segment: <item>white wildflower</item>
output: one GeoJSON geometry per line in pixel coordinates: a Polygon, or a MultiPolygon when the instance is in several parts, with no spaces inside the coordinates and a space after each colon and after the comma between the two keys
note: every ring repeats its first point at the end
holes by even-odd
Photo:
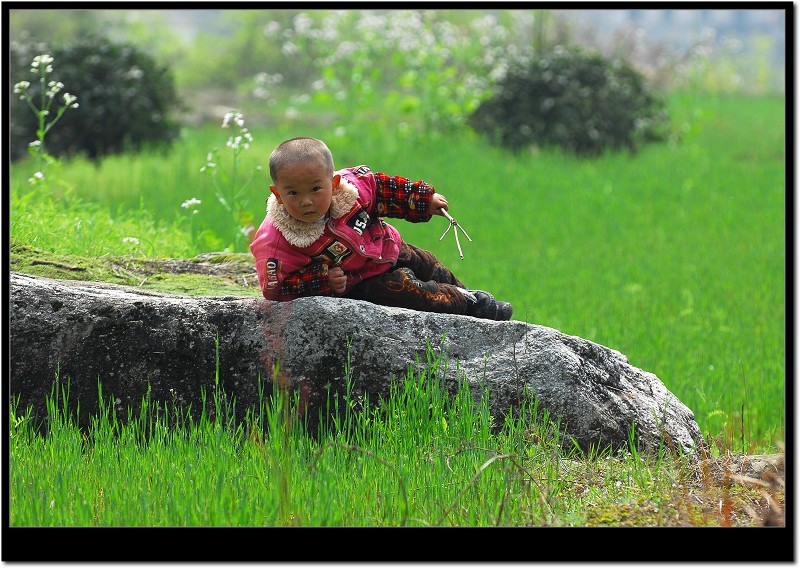
{"type": "Polygon", "coordinates": [[[50,55],[45,54],[39,55],[34,58],[31,64],[31,72],[36,73],[40,73],[40,67],[44,65],[45,73],[52,72],[53,69],[51,65],[50,65],[54,60],[50,55]]]}
{"type": "Polygon", "coordinates": [[[43,54],[38,56],[34,57],[34,64],[37,65],[40,63],[44,64],[48,64],[53,62],[54,61],[53,57],[47,54],[43,54]]]}
{"type": "Polygon", "coordinates": [[[288,57],[294,56],[298,52],[298,48],[293,42],[289,41],[285,42],[281,49],[282,54],[288,57]]]}
{"type": "Polygon", "coordinates": [[[193,206],[201,204],[201,200],[197,199],[193,197],[193,198],[190,199],[183,202],[181,206],[183,208],[188,209],[193,206]]]}
{"type": "Polygon", "coordinates": [[[212,169],[216,167],[216,163],[213,161],[214,157],[212,153],[208,153],[207,158],[207,164],[200,168],[199,172],[204,172],[208,169],[212,169]]]}
{"type": "Polygon", "coordinates": [[[64,88],[64,83],[57,81],[50,81],[48,84],[48,90],[46,94],[50,98],[52,98],[59,92],[64,88]]]}
{"type": "Polygon", "coordinates": [[[278,21],[269,21],[264,28],[264,35],[271,36],[276,34],[280,31],[281,25],[278,21]]]}
{"type": "Polygon", "coordinates": [[[126,244],[130,244],[134,246],[138,246],[140,243],[139,239],[135,237],[127,237],[123,238],[123,243],[126,244]]]}
{"type": "Polygon", "coordinates": [[[308,103],[310,100],[310,95],[306,93],[301,94],[297,95],[291,97],[291,102],[295,104],[302,105],[308,103]]]}
{"type": "Polygon", "coordinates": [[[141,79],[144,75],[144,71],[134,65],[123,75],[127,79],[137,80],[141,79]]]}
{"type": "Polygon", "coordinates": [[[241,128],[244,126],[244,118],[241,112],[235,111],[231,111],[226,113],[223,119],[222,128],[229,128],[231,121],[241,128]]]}
{"type": "Polygon", "coordinates": [[[255,75],[255,81],[257,85],[262,87],[267,88],[273,87],[283,81],[283,76],[279,73],[271,74],[264,72],[260,72],[255,75]]]}

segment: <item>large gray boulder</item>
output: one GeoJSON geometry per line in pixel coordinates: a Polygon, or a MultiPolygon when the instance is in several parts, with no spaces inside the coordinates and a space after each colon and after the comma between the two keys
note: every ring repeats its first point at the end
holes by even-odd
{"type": "Polygon", "coordinates": [[[83,424],[98,410],[98,384],[104,400],[112,400],[119,419],[124,420],[130,408],[135,417],[149,389],[150,404],[175,401],[201,410],[205,391],[206,411],[213,413],[212,396],[220,389],[235,404],[238,417],[272,391],[274,364],[279,361],[280,379],[307,404],[309,419],[319,415],[334,392],[343,397],[349,386],[352,394],[367,393],[373,404],[389,395],[393,382],[405,380],[409,369],[425,365],[427,356],[442,357],[438,373],[451,393],[466,383],[477,401],[486,394],[496,424],[532,394],[538,399],[538,406],[584,449],[628,446],[632,427],[639,450],[653,450],[664,444],[695,456],[705,442],[691,411],[667,389],[657,376],[631,365],[623,353],[551,328],[517,321],[497,322],[462,316],[421,312],[338,298],[313,297],[282,303],[243,297],[188,297],[148,292],[136,288],[100,283],[48,279],[10,273],[10,393],[22,409],[31,406],[38,417],[46,417],[46,400],[57,386],[62,393],[69,384],[68,403],[83,424]]]}

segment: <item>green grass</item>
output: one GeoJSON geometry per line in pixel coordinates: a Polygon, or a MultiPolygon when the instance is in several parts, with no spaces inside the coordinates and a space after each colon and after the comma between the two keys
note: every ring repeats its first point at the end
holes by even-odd
{"type": "MultiPolygon", "coordinates": [[[[512,155],[470,136],[404,138],[371,131],[338,138],[316,126],[291,131],[260,128],[249,123],[255,144],[243,155],[242,172],[265,166],[270,149],[289,136],[306,134],[326,138],[340,167],[365,163],[379,171],[430,181],[449,199],[451,214],[463,225],[474,241],[461,240],[465,259],[460,259],[452,234],[439,241],[447,222],[438,216],[425,225],[394,221],[406,239],[435,253],[471,287],[485,289],[515,305],[515,319],[552,327],[622,351],[635,366],[654,373],[692,410],[707,439],[721,451],[775,450],[785,437],[785,183],[785,105],[783,97],[702,97],[690,109],[677,94],[671,100],[676,131],[685,132],[680,141],[645,147],[638,155],[610,154],[596,160],[581,160],[549,150],[512,155]]],[[[186,132],[171,154],[149,153],[111,157],[96,165],[80,159],[64,163],[50,192],[31,191],[25,181],[32,173],[30,164],[14,164],[11,169],[10,243],[27,244],[48,251],[100,258],[104,255],[187,258],[226,247],[237,229],[215,199],[209,179],[199,172],[210,149],[224,146],[228,133],[215,126],[186,132]],[[179,205],[193,196],[203,201],[195,217],[179,205]],[[139,246],[122,243],[127,235],[139,238],[139,246]]],[[[245,202],[257,225],[263,217],[268,180],[264,169],[245,202]]]]}
{"type": "MultiPolygon", "coordinates": [[[[9,506],[11,527],[355,526],[463,527],[528,526],[753,526],[761,520],[747,511],[767,506],[756,488],[715,486],[688,462],[665,451],[643,456],[632,449],[583,455],[568,444],[561,448],[557,427],[533,404],[524,405],[520,413],[494,430],[484,396],[477,403],[466,387],[450,398],[439,381],[448,362],[431,356],[423,368],[394,383],[391,395],[378,406],[350,394],[328,401],[335,419],[312,434],[297,417],[297,397],[288,398],[278,390],[237,419],[235,406],[217,388],[212,421],[204,411],[198,420],[174,404],[142,405],[141,414],[121,419],[110,402],[85,431],[67,411],[68,384],[48,398],[48,426],[43,434],[27,415],[12,404],[9,452],[9,506]]],[[[781,502],[782,490],[771,495],[781,502]]]]}

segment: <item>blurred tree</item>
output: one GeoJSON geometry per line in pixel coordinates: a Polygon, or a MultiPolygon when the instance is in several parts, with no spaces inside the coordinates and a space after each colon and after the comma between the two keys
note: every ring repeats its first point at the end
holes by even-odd
{"type": "MultiPolygon", "coordinates": [[[[182,108],[170,71],[132,44],[112,42],[106,38],[90,36],[66,44],[45,46],[39,43],[29,45],[12,43],[9,58],[11,79],[15,82],[29,79],[31,62],[40,50],[52,57],[54,70],[48,79],[62,83],[66,91],[78,97],[79,108],[61,118],[60,127],[48,136],[48,152],[55,157],[83,154],[92,159],[113,153],[139,150],[145,145],[168,144],[178,136],[178,125],[174,115],[182,108]]],[[[27,145],[36,138],[38,124],[26,104],[14,96],[9,111],[11,158],[18,158],[25,154],[27,145]]],[[[31,85],[33,99],[41,97],[43,85],[31,85]]]]}
{"type": "Polygon", "coordinates": [[[626,149],[635,153],[643,144],[666,139],[669,118],[664,100],[648,89],[641,74],[620,60],[609,60],[594,52],[577,48],[568,49],[558,46],[551,52],[537,56],[528,64],[512,68],[506,76],[498,82],[492,97],[482,103],[470,118],[469,123],[478,132],[487,136],[490,142],[517,151],[530,146],[557,146],[569,152],[583,156],[597,156],[608,150],[626,149]]]}

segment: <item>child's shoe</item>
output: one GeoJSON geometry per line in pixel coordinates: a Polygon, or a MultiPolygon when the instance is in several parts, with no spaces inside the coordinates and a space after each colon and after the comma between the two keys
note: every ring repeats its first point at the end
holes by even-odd
{"type": "Polygon", "coordinates": [[[513,313],[513,308],[510,303],[504,302],[498,302],[490,293],[479,290],[467,290],[464,296],[468,299],[467,315],[484,319],[503,321],[509,320],[513,313]]]}
{"type": "Polygon", "coordinates": [[[513,314],[513,307],[510,303],[501,301],[497,301],[497,314],[495,318],[498,321],[509,321],[513,314]]]}

